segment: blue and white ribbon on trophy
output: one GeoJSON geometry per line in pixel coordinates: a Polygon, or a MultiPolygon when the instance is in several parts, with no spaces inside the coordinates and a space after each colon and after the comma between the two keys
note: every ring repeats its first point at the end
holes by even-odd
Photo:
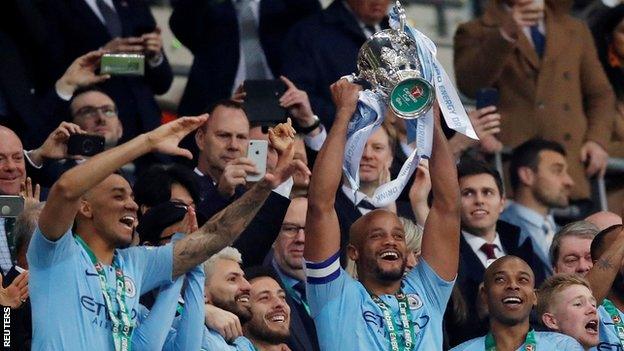
{"type": "MultiPolygon", "coordinates": [[[[473,139],[478,139],[473,127],[457,93],[449,77],[442,66],[436,58],[437,47],[426,35],[406,24],[404,32],[417,43],[419,59],[421,63],[423,77],[435,87],[436,97],[446,124],[452,129],[473,139]]],[[[357,109],[348,126],[347,137],[343,170],[351,188],[355,193],[359,188],[359,167],[365,145],[370,135],[380,127],[385,117],[387,105],[386,98],[370,90],[360,91],[357,109]]],[[[384,207],[396,200],[418,166],[421,158],[429,158],[432,150],[434,123],[433,107],[424,115],[415,119],[405,119],[408,143],[416,142],[416,149],[412,152],[403,165],[397,177],[389,182],[381,185],[375,191],[370,201],[375,207],[384,207]]],[[[395,6],[389,14],[390,20],[390,27],[394,29],[400,28],[399,16],[395,6]]]]}

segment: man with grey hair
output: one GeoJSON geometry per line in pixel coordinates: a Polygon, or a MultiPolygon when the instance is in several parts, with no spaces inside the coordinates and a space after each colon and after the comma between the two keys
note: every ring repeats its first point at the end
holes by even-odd
{"type": "Polygon", "coordinates": [[[587,221],[577,221],[568,224],[555,234],[550,249],[550,257],[554,272],[557,274],[564,273],[576,273],[585,276],[593,266],[590,248],[592,240],[599,231],[597,226],[587,221]]]}

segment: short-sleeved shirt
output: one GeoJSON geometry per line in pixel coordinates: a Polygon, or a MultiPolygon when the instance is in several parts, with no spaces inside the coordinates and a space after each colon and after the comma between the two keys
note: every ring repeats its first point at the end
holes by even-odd
{"type": "MultiPolygon", "coordinates": [[[[29,286],[33,320],[33,350],[114,350],[110,319],[102,292],[99,277],[87,253],[81,245],[77,243],[70,229],[55,242],[48,240],[37,227],[32,237],[27,254],[30,272],[29,286]]],[[[126,302],[131,319],[135,324],[139,308],[139,298],[141,294],[172,281],[173,252],[171,244],[160,247],[134,247],[126,249],[115,250],[115,254],[123,270],[126,294],[126,302]]],[[[115,298],[116,279],[113,266],[104,266],[114,312],[118,313],[119,307],[115,298]]]]}
{"type": "MultiPolygon", "coordinates": [[[[338,350],[345,351],[368,350],[390,350],[390,341],[382,310],[373,300],[363,285],[349,276],[339,265],[339,252],[323,262],[319,263],[306,262],[307,297],[312,316],[315,322],[321,350],[338,350]]],[[[441,350],[443,337],[442,330],[442,322],[445,309],[453,287],[453,282],[445,281],[435,273],[425,260],[420,260],[419,264],[402,279],[402,290],[407,296],[411,319],[414,329],[414,350],[441,350]]],[[[398,328],[399,341],[403,343],[403,333],[399,310],[398,301],[394,295],[381,295],[381,299],[389,308],[398,328]]]]}
{"type": "MultiPolygon", "coordinates": [[[[598,307],[599,330],[599,344],[597,348],[593,348],[590,350],[611,351],[622,351],[624,350],[617,335],[615,330],[613,321],[611,317],[604,307],[602,305],[598,307]]],[[[624,320],[624,314],[618,310],[621,319],[624,320]]]]}
{"type": "Polygon", "coordinates": [[[237,338],[231,343],[227,343],[223,337],[217,332],[204,326],[204,331],[202,341],[201,351],[210,351],[214,350],[225,351],[255,351],[254,347],[250,340],[242,336],[237,338]]]}
{"type": "MultiPolygon", "coordinates": [[[[553,332],[535,332],[536,350],[534,351],[553,351],[557,350],[574,351],[583,351],[584,349],[576,340],[569,336],[564,334],[553,332]]],[[[455,347],[450,351],[485,351],[485,336],[484,336],[469,340],[455,347]]],[[[524,344],[516,350],[519,351],[524,351],[524,344]]]]}

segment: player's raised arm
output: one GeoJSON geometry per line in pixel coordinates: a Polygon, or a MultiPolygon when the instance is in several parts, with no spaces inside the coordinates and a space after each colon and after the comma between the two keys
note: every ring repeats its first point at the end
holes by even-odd
{"type": "Polygon", "coordinates": [[[338,252],[340,245],[340,229],[338,219],[334,206],[336,193],[341,183],[342,169],[348,124],[356,109],[359,94],[360,86],[342,79],[331,86],[332,97],[336,107],[336,115],[333,125],[325,142],[316,159],[308,191],[308,210],[306,222],[306,244],[304,250],[304,256],[306,260],[314,262],[322,262],[338,252]]]}
{"type": "Polygon", "coordinates": [[[437,102],[434,106],[434,116],[435,122],[432,153],[429,166],[432,185],[433,199],[432,206],[425,223],[424,234],[422,241],[422,257],[434,270],[440,277],[448,281],[454,279],[457,273],[459,257],[460,211],[460,194],[456,167],[453,156],[445,136],[442,131],[440,123],[440,111],[437,102]]]}

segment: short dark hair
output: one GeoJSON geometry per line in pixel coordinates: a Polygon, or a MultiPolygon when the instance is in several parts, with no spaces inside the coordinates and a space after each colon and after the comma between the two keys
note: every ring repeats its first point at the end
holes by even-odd
{"type": "Polygon", "coordinates": [[[155,164],[138,177],[134,185],[133,190],[136,202],[139,206],[144,205],[150,207],[169,201],[171,197],[171,188],[173,184],[179,184],[187,190],[197,205],[200,201],[199,188],[195,175],[191,170],[183,166],[176,164],[168,166],[160,164],[155,164]]]}
{"type": "MultiPolygon", "coordinates": [[[[92,85],[87,85],[78,87],[73,93],[72,96],[69,101],[69,106],[71,107],[75,99],[84,94],[92,92],[97,92],[107,96],[110,98],[110,95],[104,91],[100,85],[94,84],[90,84],[92,85]]],[[[69,112],[73,115],[70,117],[74,118],[73,113],[72,111],[69,112]]]]}
{"type": "Polygon", "coordinates": [[[566,156],[566,152],[563,146],[557,142],[538,138],[533,138],[521,144],[514,149],[512,153],[509,170],[510,174],[510,182],[513,190],[517,190],[520,184],[520,181],[518,171],[521,167],[528,167],[534,171],[536,171],[539,164],[539,152],[546,150],[553,151],[560,154],[565,157],[566,156]]]}
{"type": "Polygon", "coordinates": [[[239,109],[245,111],[244,106],[242,103],[229,99],[223,99],[213,103],[208,106],[205,112],[211,114],[213,113],[216,108],[220,106],[228,108],[237,109],[239,109]]]}
{"type": "Polygon", "coordinates": [[[267,277],[274,279],[283,290],[284,286],[279,276],[276,271],[268,267],[262,266],[253,266],[251,267],[247,267],[244,271],[246,280],[250,282],[256,278],[267,277]]]}
{"type": "Polygon", "coordinates": [[[504,193],[502,179],[498,171],[486,163],[482,161],[471,158],[463,158],[460,162],[457,167],[458,179],[468,176],[478,175],[483,174],[487,174],[493,177],[501,197],[503,197],[504,193]]]}
{"type": "Polygon", "coordinates": [[[594,261],[598,260],[600,256],[599,253],[603,250],[604,242],[606,236],[615,231],[621,229],[624,225],[620,224],[616,224],[609,227],[599,232],[593,239],[590,247],[590,251],[593,262],[594,261]]]}

